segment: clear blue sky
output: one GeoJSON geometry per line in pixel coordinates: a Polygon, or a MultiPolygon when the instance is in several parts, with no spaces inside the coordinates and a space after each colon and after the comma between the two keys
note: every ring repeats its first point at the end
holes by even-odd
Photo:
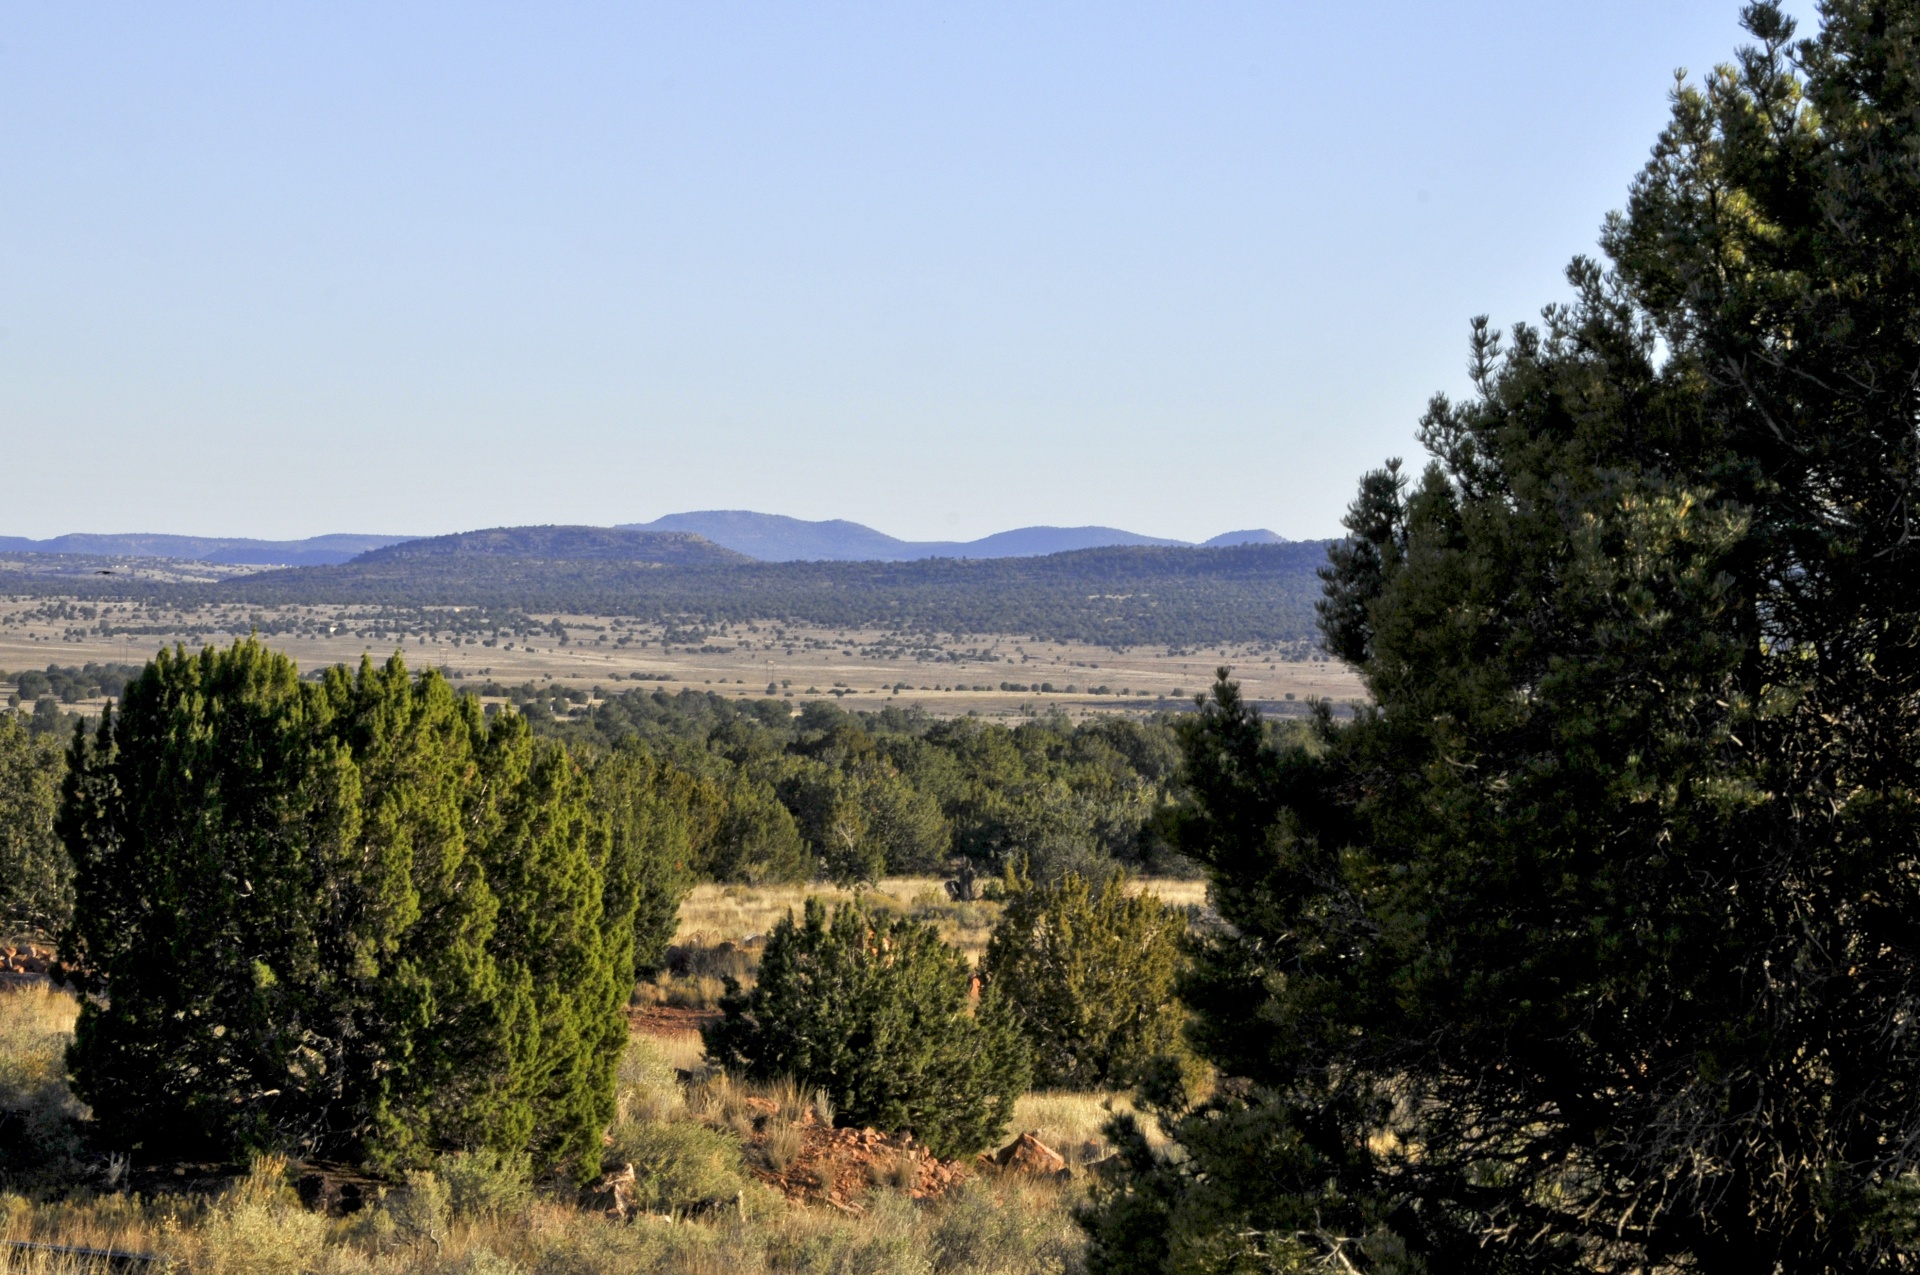
{"type": "Polygon", "coordinates": [[[1565,294],[1560,271],[1619,203],[1664,119],[1672,71],[1726,61],[1741,39],[1732,0],[995,4],[68,4],[9,4],[0,23],[0,535],[137,530],[282,537],[344,530],[420,533],[526,522],[621,522],[716,506],[859,520],[908,538],[966,538],[1015,525],[1101,523],[1189,539],[1256,525],[1300,538],[1333,534],[1359,472],[1404,453],[1427,396],[1461,388],[1469,315],[1510,322],[1565,294]]]}

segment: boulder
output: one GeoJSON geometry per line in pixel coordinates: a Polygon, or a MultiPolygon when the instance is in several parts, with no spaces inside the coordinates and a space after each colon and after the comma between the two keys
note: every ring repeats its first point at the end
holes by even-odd
{"type": "Polygon", "coordinates": [[[1066,1163],[1063,1157],[1039,1139],[1034,1131],[1022,1134],[992,1157],[994,1163],[1003,1170],[1034,1175],[1057,1176],[1066,1173],[1066,1163]]]}

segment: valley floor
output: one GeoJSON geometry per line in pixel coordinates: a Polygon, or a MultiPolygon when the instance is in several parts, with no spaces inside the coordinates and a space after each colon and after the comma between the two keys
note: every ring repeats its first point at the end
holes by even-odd
{"type": "Polygon", "coordinates": [[[841,699],[849,709],[871,710],[888,704],[917,707],[937,716],[1015,718],[1056,709],[1071,716],[1184,708],[1226,664],[1249,698],[1276,714],[1304,714],[1309,700],[1327,699],[1346,712],[1367,694],[1352,668],[1305,649],[1250,642],[1205,649],[1142,647],[1120,651],[1076,643],[1041,642],[1014,635],[912,634],[879,630],[835,630],[763,623],[688,633],[601,616],[532,616],[513,637],[459,633],[449,613],[318,607],[182,609],[40,598],[0,599],[0,670],[106,663],[143,664],[160,646],[225,643],[254,630],[306,670],[402,651],[411,665],[440,667],[456,678],[510,684],[545,681],[618,694],[638,682],[671,691],[689,688],[740,698],[841,699]]]}

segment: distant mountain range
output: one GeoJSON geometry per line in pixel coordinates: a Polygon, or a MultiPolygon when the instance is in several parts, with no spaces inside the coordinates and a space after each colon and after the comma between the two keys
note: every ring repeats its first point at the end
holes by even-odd
{"type": "Polygon", "coordinates": [[[385,535],[333,534],[292,541],[181,536],[157,534],[70,534],[44,540],[0,536],[0,552],[179,559],[229,565],[325,565],[343,562],[369,550],[403,541],[409,537],[385,535]]]}
{"type": "MultiPolygon", "coordinates": [[[[569,526],[535,526],[488,529],[377,545],[343,563],[276,567],[128,556],[0,550],[0,594],[146,600],[182,605],[331,606],[480,609],[463,624],[518,632],[552,614],[627,616],[693,633],[728,623],[765,621],[886,631],[1025,634],[1114,645],[1211,646],[1227,642],[1313,642],[1326,542],[1247,543],[1211,548],[1177,545],[1111,545],[1046,553],[920,557],[904,560],[757,560],[692,532],[569,526]]],[[[169,547],[157,538],[140,538],[140,548],[169,547]]],[[[1050,548],[1043,536],[1028,544],[1050,548]]]]}
{"type": "MultiPolygon", "coordinates": [[[[1033,526],[1002,532],[971,541],[914,542],[902,540],[857,523],[844,520],[812,521],[748,511],[702,511],[668,515],[649,523],[622,524],[620,530],[692,533],[761,561],[905,561],[939,557],[977,559],[1037,556],[1083,549],[1126,546],[1192,547],[1190,542],[1146,536],[1115,528],[1095,526],[1069,527],[1033,526]]],[[[1281,537],[1266,529],[1229,532],[1208,540],[1201,547],[1288,543],[1281,537]]]]}
{"type": "MultiPolygon", "coordinates": [[[[1024,527],[969,541],[911,542],[846,520],[812,521],[748,511],[702,511],[669,515],[651,522],[607,528],[568,527],[514,528],[510,546],[504,529],[425,538],[388,535],[334,534],[290,541],[149,534],[70,534],[43,540],[0,536],[0,552],[175,559],[230,565],[320,566],[341,564],[371,553],[387,554],[406,544],[412,556],[445,554],[594,559],[683,564],[740,561],[740,556],[761,561],[907,561],[934,558],[986,559],[1037,556],[1095,548],[1135,546],[1192,547],[1189,542],[1146,536],[1110,527],[1024,527]],[[632,533],[650,533],[659,539],[624,538],[632,533]]],[[[1289,543],[1269,530],[1246,530],[1219,535],[1197,547],[1289,543]]]]}

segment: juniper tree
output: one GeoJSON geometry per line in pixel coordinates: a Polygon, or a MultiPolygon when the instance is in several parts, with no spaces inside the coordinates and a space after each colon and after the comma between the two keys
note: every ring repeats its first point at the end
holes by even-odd
{"type": "Polygon", "coordinates": [[[72,898],[71,863],[53,830],[64,769],[61,747],[54,740],[29,732],[15,713],[0,713],[0,934],[53,936],[65,925],[72,898]]]}
{"type": "Polygon", "coordinates": [[[1004,1133],[1029,1074],[1025,1047],[1006,1002],[990,987],[974,1013],[968,1005],[969,972],[963,955],[940,940],[932,926],[906,917],[888,917],[859,902],[837,905],[830,916],[821,901],[809,898],[800,921],[789,914],[770,933],[755,987],[747,993],[732,985],[722,1003],[726,1018],[705,1031],[710,1058],[751,1076],[790,1079],[828,1091],[839,1122],[913,1134],[942,1157],[963,1155],[984,1149],[1004,1133]]]}
{"type": "Polygon", "coordinates": [[[590,773],[591,800],[599,827],[604,830],[609,871],[617,869],[634,881],[632,963],[637,973],[652,973],[660,968],[677,927],[680,903],[692,885],[695,837],[713,833],[696,827],[704,821],[701,806],[707,798],[692,775],[662,763],[645,750],[630,746],[616,749],[595,762],[590,773]]]}
{"type": "Polygon", "coordinates": [[[517,714],[487,721],[433,672],[413,679],[399,659],[302,683],[290,661],[249,640],[223,650],[161,652],[91,737],[75,739],[59,829],[77,867],[76,908],[61,951],[87,991],[71,1057],[77,1091],[92,1105],[104,1141],[146,1155],[284,1149],[398,1166],[455,1146],[534,1151],[541,1164],[593,1172],[611,1099],[611,1070],[625,1036],[620,1010],[631,982],[632,864],[617,862],[595,831],[569,760],[556,749],[536,749],[517,714]]]}
{"type": "Polygon", "coordinates": [[[1011,1005],[1032,1052],[1035,1084],[1050,1088],[1098,1089],[1131,1086],[1154,1060],[1180,1054],[1183,1011],[1174,988],[1183,960],[1184,916],[1148,893],[1130,893],[1125,875],[1116,873],[1095,881],[1071,872],[1055,884],[1038,884],[1012,876],[1003,914],[993,933],[980,969],[986,981],[1011,1005]]]}

